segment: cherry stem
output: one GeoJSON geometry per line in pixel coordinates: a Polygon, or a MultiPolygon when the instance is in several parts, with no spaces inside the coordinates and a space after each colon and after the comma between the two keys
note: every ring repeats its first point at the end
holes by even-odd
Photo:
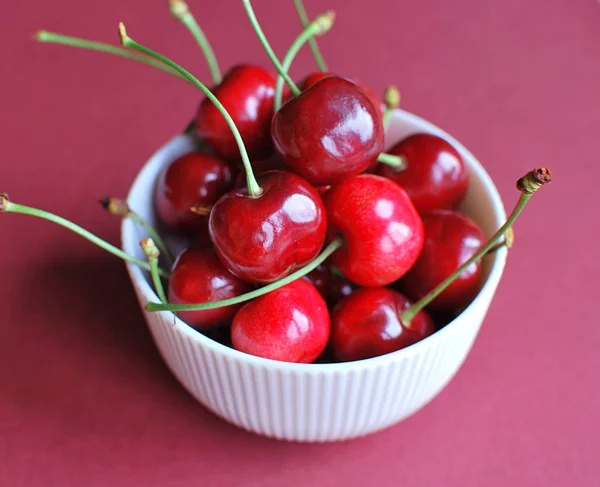
{"type": "Polygon", "coordinates": [[[482,247],[470,258],[459,267],[456,271],[443,281],[432,291],[416,303],[411,306],[400,314],[401,321],[406,325],[410,324],[411,320],[449,286],[458,277],[470,266],[484,256],[494,245],[511,227],[535,192],[543,185],[551,181],[551,173],[548,169],[540,168],[530,172],[517,182],[517,187],[521,193],[515,207],[506,221],[489,240],[486,244],[482,247]]]}
{"type": "Polygon", "coordinates": [[[337,237],[314,259],[308,264],[291,274],[277,281],[255,290],[226,300],[193,304],[170,304],[148,303],[146,307],[146,311],[195,311],[219,308],[236,304],[248,301],[269,293],[286,285],[308,274],[322,263],[339,248],[344,244],[342,237],[337,237]]]}
{"type": "MultiPolygon", "coordinates": [[[[321,72],[327,72],[328,68],[321,53],[317,42],[315,38],[310,38],[308,41],[316,63],[319,68],[321,72]]],[[[293,0],[299,17],[303,27],[305,28],[309,25],[309,21],[307,13],[302,1],[303,0],[293,0]]]]}
{"type": "Polygon", "coordinates": [[[160,250],[168,259],[169,263],[173,263],[173,257],[167,246],[156,230],[143,218],[138,214],[130,209],[125,201],[114,197],[107,197],[99,201],[102,207],[111,214],[123,218],[129,218],[143,228],[156,244],[160,250]]]}
{"type": "Polygon", "coordinates": [[[390,85],[386,90],[384,94],[385,112],[384,110],[383,121],[384,131],[387,132],[393,111],[399,107],[401,98],[400,93],[396,86],[390,85]]]}
{"type": "Polygon", "coordinates": [[[381,153],[378,157],[377,161],[393,168],[398,171],[405,170],[407,163],[404,157],[386,153],[381,153]]]}
{"type": "Polygon", "coordinates": [[[187,70],[168,58],[138,43],[128,36],[124,23],[119,23],[119,32],[121,40],[124,47],[129,47],[161,62],[178,72],[200,90],[216,107],[225,119],[233,134],[239,149],[241,158],[245,169],[248,192],[251,197],[259,197],[262,193],[262,189],[257,182],[252,169],[248,154],[241,136],[233,120],[227,111],[220,102],[208,88],[187,70]]]}
{"type": "Polygon", "coordinates": [[[167,303],[167,301],[158,269],[158,263],[160,252],[153,240],[149,236],[140,242],[140,246],[147,257],[150,268],[150,273],[157,294],[162,303],[167,303]]]}
{"type": "MultiPolygon", "coordinates": [[[[295,40],[290,47],[283,60],[282,65],[283,69],[287,74],[296,55],[305,44],[309,40],[316,36],[324,34],[331,29],[335,18],[335,11],[329,11],[325,13],[318,15],[304,30],[295,40]]],[[[277,80],[274,105],[275,110],[281,108],[284,83],[284,77],[279,75],[277,80]]]]}
{"type": "MultiPolygon", "coordinates": [[[[110,253],[122,259],[137,265],[146,270],[150,271],[151,269],[149,264],[128,254],[119,248],[112,245],[93,234],[87,230],[59,216],[43,210],[11,202],[5,193],[0,193],[0,213],[10,213],[28,215],[43,219],[57,224],[79,235],[110,253]]],[[[163,277],[167,277],[168,273],[160,269],[158,271],[163,277]]]]}
{"type": "Polygon", "coordinates": [[[244,7],[247,13],[247,15],[259,40],[277,71],[283,77],[295,96],[299,95],[301,91],[293,81],[289,75],[284,70],[281,64],[266,38],[258,21],[251,5],[250,0],[243,0],[244,7]]]}
{"type": "Polygon", "coordinates": [[[184,80],[189,81],[178,72],[153,59],[128,50],[121,47],[100,42],[41,30],[35,34],[35,39],[43,43],[51,43],[58,44],[111,54],[136,61],[153,67],[184,80]]]}
{"type": "Polygon", "coordinates": [[[197,22],[194,16],[189,9],[187,4],[182,0],[169,0],[169,6],[171,14],[187,28],[196,41],[202,51],[208,65],[211,75],[213,83],[216,85],[220,84],[222,80],[222,74],[213,50],[203,31],[197,22]]]}
{"type": "Polygon", "coordinates": [[[514,246],[514,232],[511,226],[505,233],[503,240],[492,247],[488,252],[488,254],[492,253],[498,250],[503,247],[510,249],[514,246]]]}

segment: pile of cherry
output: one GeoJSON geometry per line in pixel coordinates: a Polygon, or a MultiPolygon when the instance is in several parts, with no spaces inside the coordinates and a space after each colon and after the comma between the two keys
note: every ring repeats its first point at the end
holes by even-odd
{"type": "MultiPolygon", "coordinates": [[[[398,171],[376,161],[383,148],[384,134],[380,109],[361,86],[335,75],[310,75],[307,80],[321,79],[313,84],[301,81],[302,93],[273,113],[274,77],[265,69],[247,65],[234,67],[213,91],[237,124],[252,161],[260,191],[255,196],[249,193],[232,133],[208,98],[201,103],[195,121],[196,133],[207,148],[178,158],[162,171],[155,187],[154,200],[157,214],[167,231],[190,235],[195,242],[175,260],[169,281],[168,298],[171,303],[199,303],[227,299],[250,291],[254,286],[278,281],[312,261],[327,243],[340,235],[343,243],[323,264],[304,277],[245,304],[210,310],[180,312],[180,319],[200,330],[231,325],[232,346],[247,353],[285,361],[313,362],[329,347],[336,360],[352,360],[375,356],[405,347],[433,333],[437,327],[424,311],[405,326],[399,313],[432,290],[481,247],[485,237],[476,223],[455,209],[465,197],[469,176],[460,155],[448,142],[432,134],[414,134],[398,142],[389,153],[403,157],[406,167],[398,171]]],[[[481,284],[481,262],[475,263],[428,306],[446,316],[461,310],[476,296],[481,284]]]]}
{"type": "MultiPolygon", "coordinates": [[[[198,149],[175,160],[162,170],[154,187],[154,206],[160,225],[159,233],[127,208],[109,200],[107,207],[120,216],[136,218],[156,241],[143,242],[149,262],[141,262],[104,242],[100,245],[114,254],[149,269],[161,303],[149,303],[148,310],[172,310],[188,325],[242,352],[275,360],[299,362],[360,360],[396,351],[429,336],[468,306],[482,287],[481,257],[494,246],[503,233],[498,233],[484,245],[484,233],[472,219],[457,210],[469,187],[469,175],[461,156],[449,142],[431,134],[417,133],[400,140],[384,155],[384,134],[395,103],[386,95],[384,104],[363,84],[322,70],[308,75],[296,85],[286,73],[292,58],[279,62],[270,48],[247,0],[242,0],[255,30],[278,72],[279,78],[263,67],[238,64],[221,77],[216,61],[183,1],[171,0],[172,11],[194,33],[212,68],[214,86],[211,90],[180,66],[131,39],[121,23],[120,33],[125,55],[119,48],[45,32],[38,33],[38,39],[111,52],[151,64],[192,83],[205,94],[187,131],[198,141],[198,149]],[[186,236],[191,244],[172,263],[165,294],[159,270],[157,246],[163,250],[162,265],[169,254],[160,233],[186,236]],[[289,89],[281,90],[285,79],[289,89]]],[[[6,194],[0,194],[0,212],[23,213],[49,219],[99,243],[99,238],[60,217],[10,202],[6,194]]],[[[533,192],[551,178],[547,170],[535,170],[519,180],[520,202],[505,225],[508,229],[533,192]]],[[[331,13],[308,24],[290,52],[331,26],[331,13]]]]}

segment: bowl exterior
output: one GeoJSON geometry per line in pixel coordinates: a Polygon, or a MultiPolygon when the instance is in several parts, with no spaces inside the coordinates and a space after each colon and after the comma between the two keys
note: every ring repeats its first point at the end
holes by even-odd
{"type": "MultiPolygon", "coordinates": [[[[411,415],[432,400],[454,376],[469,353],[497,288],[506,261],[506,251],[502,249],[486,260],[487,280],[480,294],[458,318],[435,334],[410,347],[381,357],[342,364],[291,364],[263,359],[238,352],[213,341],[192,329],[169,312],[148,313],[144,309],[148,301],[158,301],[145,275],[139,268],[128,264],[127,268],[153,338],[165,362],[179,382],[204,406],[228,422],[255,433],[283,440],[319,442],[343,440],[368,434],[392,425],[411,415]]],[[[465,148],[438,128],[416,116],[397,110],[390,126],[394,140],[418,131],[432,132],[448,138],[462,153],[471,173],[471,184],[465,207],[466,211],[481,224],[488,236],[505,220],[505,213],[495,187],[481,166],[465,148]]],[[[193,149],[192,141],[179,135],[153,156],[139,174],[128,197],[128,202],[132,208],[150,220],[154,219],[151,201],[152,185],[161,167],[180,155],[193,149]]],[[[124,251],[139,255],[138,243],[145,235],[130,221],[124,221],[122,231],[124,251]]]]}

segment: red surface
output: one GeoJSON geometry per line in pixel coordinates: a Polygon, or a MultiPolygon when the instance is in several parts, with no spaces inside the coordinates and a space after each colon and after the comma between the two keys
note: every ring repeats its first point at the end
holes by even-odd
{"type": "MultiPolygon", "coordinates": [[[[307,0],[309,12],[332,7],[339,11],[336,26],[320,43],[333,70],[363,80],[380,92],[391,81],[400,85],[404,107],[444,127],[464,143],[485,163],[509,207],[517,196],[513,181],[532,166],[547,165],[554,170],[555,181],[538,195],[516,226],[516,246],[484,327],[467,362],[448,388],[429,406],[405,422],[373,436],[345,443],[321,446],[279,443],[250,435],[220,421],[194,402],[178,385],[161,362],[145,328],[121,263],[59,228],[25,217],[0,215],[0,485],[17,486],[242,485],[246,486],[319,485],[520,486],[598,486],[600,429],[600,329],[597,325],[598,239],[598,152],[600,65],[600,6],[594,0],[510,0],[492,3],[476,0],[401,2],[390,0],[364,2],[307,0]]],[[[93,1],[5,2],[0,17],[0,187],[17,201],[42,206],[67,216],[116,242],[119,223],[101,211],[94,199],[109,194],[123,196],[138,169],[155,148],[186,124],[200,98],[193,88],[162,73],[111,57],[30,42],[30,34],[39,27],[115,41],[117,21],[126,20],[130,35],[184,62],[206,79],[208,74],[188,34],[169,18],[164,2],[93,1]]],[[[267,59],[254,39],[238,0],[192,2],[225,67],[241,61],[266,64],[267,59]]],[[[255,1],[257,12],[280,54],[298,29],[291,2],[255,1]]],[[[298,77],[314,68],[305,52],[294,68],[298,77]]]]}

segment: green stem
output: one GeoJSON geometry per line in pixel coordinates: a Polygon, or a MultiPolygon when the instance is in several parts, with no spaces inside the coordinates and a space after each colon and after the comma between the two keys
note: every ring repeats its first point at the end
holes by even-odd
{"type": "Polygon", "coordinates": [[[288,74],[283,69],[281,64],[267,40],[257,19],[251,5],[250,0],[243,0],[244,7],[255,32],[271,61],[278,72],[284,79],[292,91],[295,96],[299,95],[301,92],[288,74]]]}
{"type": "Polygon", "coordinates": [[[161,62],[175,70],[179,73],[204,93],[207,98],[212,102],[222,115],[231,129],[239,149],[241,158],[245,169],[248,190],[250,197],[257,197],[262,194],[262,190],[258,184],[252,170],[248,154],[245,147],[243,140],[233,120],[227,111],[220,102],[209,89],[188,71],[171,60],[152,50],[138,43],[128,36],[125,27],[122,23],[118,26],[123,46],[129,47],[161,62]]]}
{"type": "Polygon", "coordinates": [[[167,300],[159,273],[158,268],[158,261],[160,254],[160,252],[157,247],[152,238],[146,238],[140,242],[140,245],[147,257],[150,268],[151,277],[156,291],[159,298],[162,303],[167,303],[167,300]]]}
{"type": "Polygon", "coordinates": [[[174,258],[163,239],[153,227],[148,222],[135,212],[130,211],[128,217],[135,222],[141,226],[157,245],[161,253],[165,255],[169,263],[173,262],[174,258]]]}
{"type": "Polygon", "coordinates": [[[406,168],[406,163],[405,159],[401,156],[385,153],[381,153],[376,161],[387,165],[394,168],[399,171],[406,168]]]}
{"type": "MultiPolygon", "coordinates": [[[[312,38],[308,41],[316,62],[319,68],[323,72],[327,72],[328,68],[323,58],[318,45],[316,39],[312,38]]],[[[305,28],[308,26],[309,22],[307,13],[302,1],[303,0],[293,0],[299,17],[303,27],[305,28]]]]}
{"type": "Polygon", "coordinates": [[[203,53],[210,70],[213,82],[216,86],[221,83],[222,79],[221,71],[218,64],[215,54],[209,42],[194,16],[190,11],[187,4],[182,0],[169,0],[171,14],[185,26],[195,39],[203,53]]]}
{"type": "Polygon", "coordinates": [[[403,323],[408,325],[414,317],[446,289],[459,276],[470,266],[484,256],[505,233],[509,231],[514,222],[523,210],[537,189],[551,180],[551,174],[549,170],[544,168],[533,170],[518,181],[517,186],[521,193],[515,207],[506,221],[489,240],[486,244],[482,247],[470,258],[459,267],[456,271],[443,281],[432,291],[416,303],[401,313],[400,318],[403,323]]]}
{"type": "Polygon", "coordinates": [[[268,285],[245,294],[224,300],[220,301],[210,302],[195,304],[169,304],[165,305],[156,303],[148,303],[146,307],[147,311],[194,311],[212,309],[228,306],[248,301],[268,293],[284,286],[302,277],[312,271],[328,258],[334,252],[343,245],[343,241],[341,237],[337,237],[325,248],[321,254],[308,264],[288,276],[268,285]]]}
{"type": "MultiPolygon", "coordinates": [[[[282,65],[283,70],[288,73],[294,58],[307,41],[318,35],[321,35],[326,32],[332,27],[335,16],[334,11],[330,11],[320,15],[304,29],[304,30],[295,40],[290,47],[284,58],[282,65]]],[[[279,74],[276,85],[274,107],[276,111],[281,107],[284,83],[284,77],[279,74]]]]}
{"type": "Polygon", "coordinates": [[[142,227],[146,232],[158,246],[161,252],[165,254],[170,264],[173,262],[173,257],[167,246],[156,230],[144,219],[139,215],[130,209],[128,205],[124,200],[114,197],[109,196],[99,201],[101,205],[108,213],[121,218],[129,218],[142,227]]]}
{"type": "MultiPolygon", "coordinates": [[[[4,196],[0,195],[1,204],[0,213],[12,213],[32,216],[53,222],[81,236],[97,246],[122,259],[137,265],[146,270],[150,271],[150,265],[146,262],[132,256],[105,241],[83,228],[59,216],[43,210],[11,202],[4,196]]],[[[166,278],[169,274],[159,269],[159,273],[166,278]]]]}
{"type": "Polygon", "coordinates": [[[155,60],[127,50],[123,48],[104,43],[46,31],[40,31],[35,34],[35,39],[43,43],[51,43],[58,44],[111,54],[136,61],[153,67],[184,80],[189,81],[176,71],[155,60]]]}

